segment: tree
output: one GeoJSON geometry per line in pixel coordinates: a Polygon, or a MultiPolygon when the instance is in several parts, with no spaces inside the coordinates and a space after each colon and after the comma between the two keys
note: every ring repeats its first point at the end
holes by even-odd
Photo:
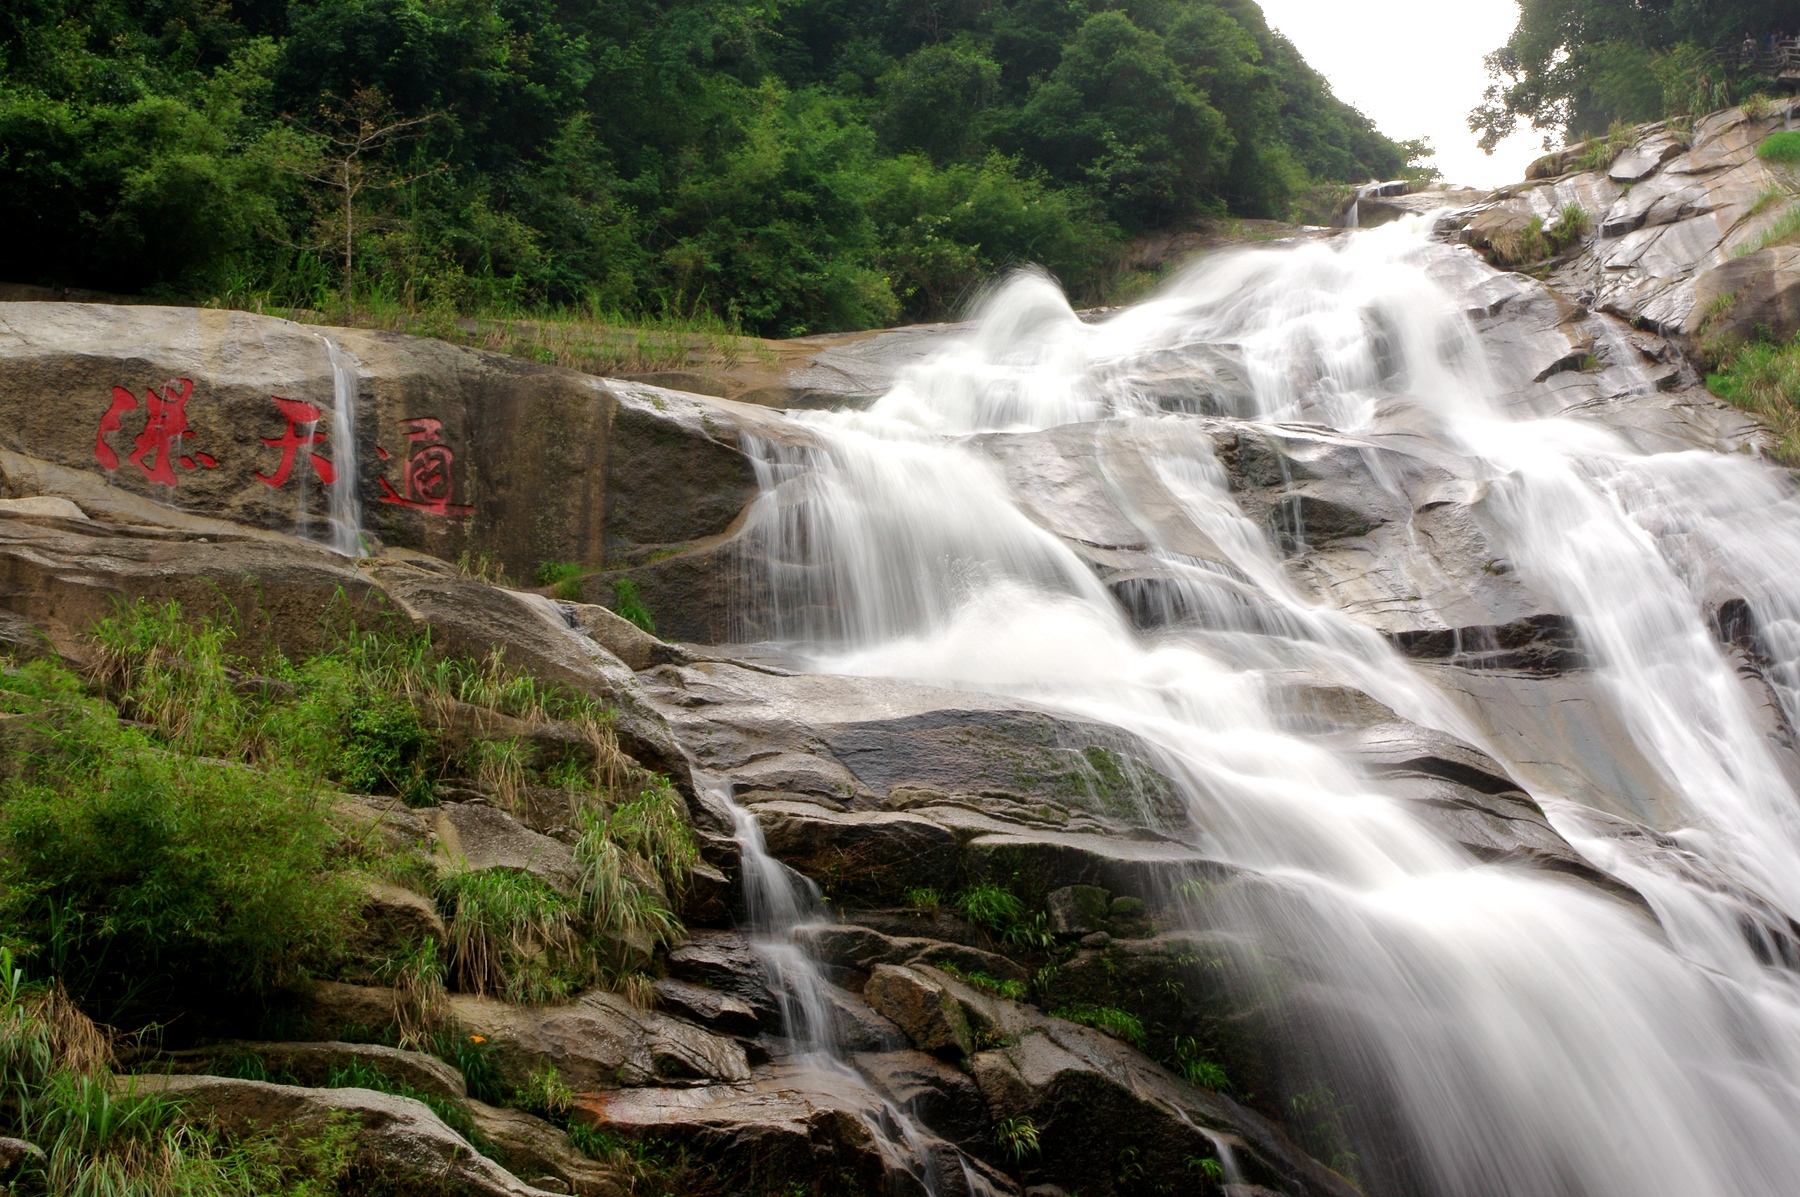
{"type": "Polygon", "coordinates": [[[1060,65],[1034,91],[1018,117],[1015,136],[1028,154],[1064,182],[1088,184],[1106,199],[1113,216],[1128,228],[1147,229],[1189,217],[1216,196],[1235,144],[1223,117],[1183,79],[1159,35],[1140,29],[1122,12],[1104,12],[1088,18],[1065,49],[1060,65]]]}
{"type": "Polygon", "coordinates": [[[299,170],[305,179],[336,192],[330,222],[338,225],[333,239],[342,250],[344,299],[347,311],[353,310],[357,204],[366,192],[393,191],[445,170],[441,163],[405,172],[395,169],[386,158],[395,147],[423,136],[438,113],[406,118],[397,116],[384,96],[371,89],[360,89],[346,101],[329,96],[321,107],[318,127],[301,127],[317,141],[319,158],[299,170]]]}
{"type": "Polygon", "coordinates": [[[896,150],[921,150],[940,163],[961,159],[979,144],[978,120],[997,96],[1000,74],[999,66],[968,41],[922,47],[879,81],[881,106],[871,121],[886,145],[896,150]]]}

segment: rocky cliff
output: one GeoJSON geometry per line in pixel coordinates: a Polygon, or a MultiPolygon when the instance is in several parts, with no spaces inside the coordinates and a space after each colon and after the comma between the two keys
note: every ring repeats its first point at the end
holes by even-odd
{"type": "MultiPolygon", "coordinates": [[[[220,613],[293,655],[317,646],[320,609],[348,602],[371,624],[427,628],[439,652],[507,664],[605,700],[624,751],[681,787],[713,887],[684,908],[692,936],[660,957],[652,1010],[600,990],[541,1008],[452,994],[458,1025],[496,1046],[519,1082],[549,1063],[574,1087],[580,1124],[704,1160],[722,1192],[928,1192],[1338,1194],[1407,1169],[1346,1155],[1344,1121],[1305,1095],[1295,1062],[1306,984],[1258,990],[1235,982],[1250,947],[1194,911],[1196,896],[1243,909],[1275,909],[1286,876],[1222,854],[1206,797],[1154,736],[1021,695],[801,668],[791,655],[732,646],[793,636],[809,615],[776,602],[796,541],[770,532],[829,483],[830,444],[816,425],[765,405],[574,373],[426,341],[223,312],[47,303],[0,304],[0,634],[14,653],[90,661],[86,632],[122,598],[152,597],[220,613]],[[838,1052],[829,1068],[797,1048],[792,977],[744,936],[761,850],[817,890],[827,913],[798,930],[838,1052]],[[483,557],[523,582],[545,563],[578,564],[582,601],[478,578],[483,557]],[[361,501],[364,556],[327,549],[335,478],[361,501]],[[662,640],[611,616],[620,579],[633,582],[662,640]],[[997,912],[968,894],[1003,893],[997,912]]],[[[1512,558],[1498,481],[1444,450],[1430,410],[1393,401],[1352,430],[1319,418],[1258,418],[1244,345],[1199,337],[1157,354],[1074,365],[1076,387],[1118,399],[1117,417],[983,431],[962,440],[1034,532],[1077,562],[1144,638],[1197,624],[1244,636],[1284,635],[1311,610],[1341,621],[1306,636],[1338,647],[1265,667],[1270,725],[1389,795],[1455,852],[1575,890],[1637,927],[1653,918],[1625,866],[1671,860],[1741,910],[1744,933],[1778,958],[1800,957],[1800,933],[1778,908],[1669,838],[1682,798],[1637,747],[1561,594],[1512,558]],[[1395,652],[1463,713],[1465,735],[1444,731],[1352,663],[1395,652]],[[1231,519],[1200,521],[1158,448],[1172,435],[1215,468],[1231,519]],[[1579,805],[1579,847],[1533,794],[1579,805]],[[1272,545],[1274,573],[1248,568],[1242,536],[1272,545]]],[[[1779,216],[1758,197],[1783,181],[1753,155],[1770,123],[1733,110],[1681,132],[1652,127],[1605,167],[1554,175],[1451,212],[1417,260],[1466,317],[1473,338],[1442,350],[1478,359],[1508,412],[1593,427],[1644,453],[1758,454],[1764,432],[1701,389],[1678,344],[1721,294],[1787,303],[1780,248],[1734,258],[1779,216]],[[1563,218],[1576,203],[1597,229],[1538,278],[1493,269],[1472,249],[1563,218]]],[[[404,1165],[450,1192],[529,1191],[429,1114],[304,1087],[207,1076],[220,1047],[198,1044],[166,1083],[225,1120],[321,1119],[347,1101],[404,1165]]],[[[454,787],[432,808],[370,807],[421,851],[554,877],[558,828],[454,787]]],[[[548,1190],[611,1194],[621,1184],[528,1115],[471,1103],[495,1154],[548,1190]]],[[[931,347],[981,338],[949,326],[863,339],[837,380],[734,388],[753,401],[879,393],[931,347]]],[[[1790,728],[1742,594],[1717,591],[1707,612],[1783,771],[1800,778],[1790,728]]],[[[391,1051],[328,1039],[392,1020],[390,991],[338,981],[295,995],[321,1042],[250,1045],[305,1080],[307,1053],[391,1051]]],[[[417,1083],[463,1098],[440,1062],[400,1052],[417,1083]]]]}

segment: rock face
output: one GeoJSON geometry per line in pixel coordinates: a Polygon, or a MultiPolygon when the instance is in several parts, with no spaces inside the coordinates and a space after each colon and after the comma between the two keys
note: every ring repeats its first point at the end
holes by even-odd
{"type": "Polygon", "coordinates": [[[63,474],[77,472],[102,483],[115,510],[144,501],[197,517],[328,540],[330,481],[338,476],[360,502],[367,531],[382,543],[422,549],[444,560],[481,554],[527,580],[547,560],[600,567],[617,554],[678,553],[728,529],[755,491],[755,478],[736,438],[772,427],[766,409],[593,377],[425,339],[351,329],[314,328],[240,312],[94,304],[8,303],[0,315],[0,447],[17,456],[5,465],[6,494],[73,498],[54,489],[63,474]],[[335,418],[354,404],[357,434],[350,445],[335,418]],[[355,382],[354,395],[334,377],[333,356],[355,382]]]}
{"type": "Polygon", "coordinates": [[[1784,110],[1758,119],[1735,107],[1700,118],[1688,133],[1659,122],[1637,127],[1633,143],[1605,166],[1578,169],[1585,145],[1541,160],[1532,179],[1449,216],[1470,243],[1484,247],[1522,231],[1531,217],[1553,227],[1566,205],[1580,204],[1594,229],[1577,252],[1561,258],[1547,280],[1560,291],[1589,307],[1667,334],[1752,331],[1759,320],[1782,336],[1796,328],[1792,300],[1783,300],[1785,257],[1754,255],[1779,277],[1744,286],[1750,269],[1734,256],[1755,249],[1792,203],[1778,198],[1791,186],[1781,168],[1756,158],[1756,143],[1786,125],[1784,110]],[[1718,311],[1718,297],[1740,291],[1744,317],[1718,311]]]}
{"type": "Polygon", "coordinates": [[[228,1134],[272,1130],[296,1142],[319,1133],[333,1117],[354,1116],[359,1133],[353,1167],[359,1181],[373,1188],[389,1186],[400,1191],[424,1191],[454,1197],[542,1197],[543,1190],[532,1188],[483,1155],[420,1102],[363,1089],[316,1089],[207,1076],[133,1078],[136,1093],[159,1092],[181,1100],[188,1115],[213,1124],[228,1134]]]}
{"type": "Polygon", "coordinates": [[[742,1045],[660,1012],[639,1010],[616,994],[592,990],[567,1006],[520,1008],[492,999],[457,994],[451,998],[451,1009],[460,1026],[490,1043],[502,1080],[517,1085],[545,1066],[555,1067],[568,1084],[584,1092],[646,1084],[703,1084],[716,1081],[735,1082],[750,1079],[750,1069],[742,1045]]]}

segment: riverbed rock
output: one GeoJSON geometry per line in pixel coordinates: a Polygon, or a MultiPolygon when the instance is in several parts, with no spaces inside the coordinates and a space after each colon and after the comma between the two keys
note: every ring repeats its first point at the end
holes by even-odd
{"type": "Polygon", "coordinates": [[[448,871],[477,871],[494,868],[525,872],[566,896],[574,896],[580,884],[580,871],[571,848],[562,842],[529,830],[504,812],[489,806],[467,803],[449,803],[430,811],[441,867],[448,871]]]}
{"type": "Polygon", "coordinates": [[[1699,313],[1694,330],[1708,338],[1747,341],[1761,337],[1787,341],[1800,327],[1800,246],[1776,246],[1737,257],[1698,274],[1694,286],[1694,310],[1699,313]]]}
{"type": "Polygon", "coordinates": [[[550,1180],[558,1181],[575,1197],[624,1197],[631,1192],[631,1178],[577,1151],[566,1130],[526,1112],[470,1100],[465,1103],[476,1128],[497,1162],[540,1188],[547,1188],[550,1180]]]}
{"type": "Polygon", "coordinates": [[[974,1049],[974,1036],[963,1008],[940,980],[937,970],[926,971],[903,966],[875,965],[861,995],[873,1009],[898,1025],[919,1051],[956,1057],[968,1056],[974,1049]]]}
{"type": "Polygon", "coordinates": [[[377,960],[408,944],[436,943],[441,950],[447,941],[447,932],[434,900],[389,882],[366,877],[357,879],[361,892],[358,911],[360,924],[349,945],[364,960],[377,960]]]}
{"type": "Polygon", "coordinates": [[[491,1047],[501,1079],[515,1086],[546,1065],[556,1068],[566,1083],[581,1092],[647,1084],[686,1085],[744,1081],[751,1075],[744,1049],[739,1043],[658,1011],[640,1010],[617,994],[592,989],[564,1006],[520,1007],[492,999],[458,994],[449,998],[451,1011],[464,1031],[483,1036],[491,1047]]]}
{"type": "MultiPolygon", "coordinates": [[[[806,1187],[824,1176],[852,1191],[895,1193],[901,1197],[922,1197],[925,1190],[911,1171],[918,1166],[909,1148],[870,1128],[893,1126],[882,1097],[856,1074],[792,1061],[766,1067],[749,1083],[684,1089],[625,1089],[581,1096],[574,1116],[628,1140],[679,1147],[708,1166],[729,1191],[756,1197],[777,1197],[796,1183],[806,1187]]],[[[993,1177],[998,1193],[1007,1194],[1013,1187],[1002,1178],[993,1177]]]]}
{"type": "Polygon", "coordinates": [[[451,1197],[540,1197],[543,1191],[532,1188],[480,1153],[421,1102],[365,1089],[319,1089],[198,1075],[129,1078],[135,1093],[163,1093],[181,1101],[186,1115],[233,1134],[271,1130],[292,1143],[319,1133],[333,1117],[354,1116],[358,1129],[352,1168],[358,1184],[436,1193],[451,1197]]]}

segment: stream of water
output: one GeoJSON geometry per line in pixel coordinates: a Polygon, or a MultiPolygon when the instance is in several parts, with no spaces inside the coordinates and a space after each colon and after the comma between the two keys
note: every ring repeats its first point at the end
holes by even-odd
{"type": "MultiPolygon", "coordinates": [[[[1048,279],[1022,274],[986,299],[973,330],[865,412],[807,414],[819,448],[756,446],[764,491],[752,525],[766,547],[769,626],[817,670],[901,677],[1007,694],[1135,732],[1187,795],[1195,844],[1262,877],[1195,908],[1194,923],[1253,945],[1254,969],[1285,996],[1294,1072],[1328,1093],[1343,1142],[1335,1160],[1376,1192],[1492,1197],[1718,1197],[1800,1192],[1800,993],[1778,943],[1800,911],[1800,803],[1767,721],[1708,620],[1720,596],[1741,596],[1756,614],[1773,690],[1790,715],[1800,682],[1800,506],[1783,474],[1746,456],[1641,451],[1597,421],[1515,415],[1461,303],[1432,281],[1431,256],[1451,253],[1413,220],[1341,238],[1220,258],[1175,280],[1157,297],[1097,324],[1083,324],[1048,279]],[[1590,697],[1630,738],[1601,751],[1632,755],[1654,779],[1654,850],[1643,850],[1587,787],[1560,787],[1472,702],[1288,574],[1282,539],[1243,510],[1209,432],[1221,417],[1249,430],[1300,427],[1354,440],[1376,485],[1399,495],[1404,472],[1425,461],[1478,493],[1510,569],[1574,623],[1592,664],[1590,697]],[[1274,696],[1296,672],[1348,680],[1411,721],[1449,731],[1493,753],[1523,781],[1576,849],[1640,891],[1657,918],[1585,886],[1478,861],[1324,741],[1288,730],[1274,696]],[[1043,430],[1096,437],[1091,454],[1160,574],[1155,596],[1171,625],[1145,633],[1003,464],[1043,430]],[[1171,402],[1169,378],[1219,382],[1171,402]]],[[[762,926],[792,926],[805,912],[768,908],[762,926]]],[[[796,1026],[823,1026],[817,1011],[792,1010],[796,1026]]]]}

